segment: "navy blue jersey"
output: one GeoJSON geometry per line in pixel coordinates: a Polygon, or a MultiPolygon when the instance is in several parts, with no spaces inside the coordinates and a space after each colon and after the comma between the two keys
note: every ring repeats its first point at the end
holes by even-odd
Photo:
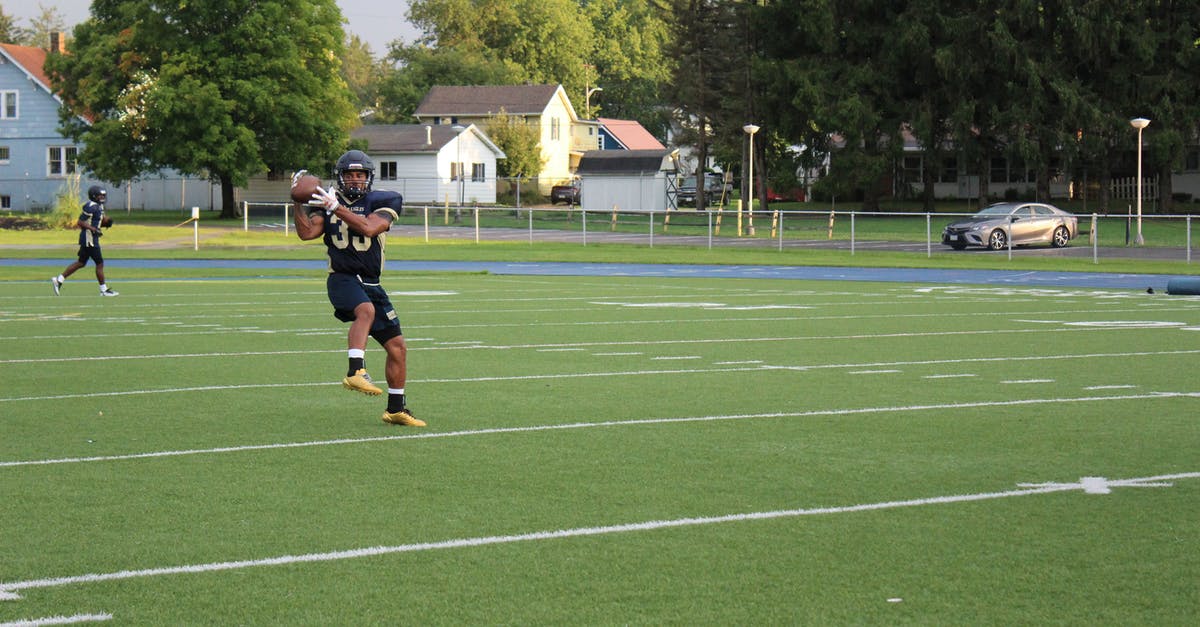
{"type": "MultiPolygon", "coordinates": [[[[383,269],[386,235],[386,231],[372,238],[365,237],[351,230],[346,223],[335,215],[328,215],[326,219],[323,240],[327,247],[331,272],[336,272],[357,275],[363,283],[378,283],[383,269]]],[[[397,220],[402,207],[402,197],[398,192],[380,191],[369,192],[351,204],[338,194],[340,202],[354,213],[365,217],[373,213],[379,214],[390,222],[397,220]]]]}
{"type": "MultiPolygon", "coordinates": [[[[104,205],[89,200],[82,208],[78,221],[88,223],[94,228],[100,229],[104,213],[104,205]]],[[[79,245],[89,247],[99,247],[99,239],[95,233],[88,229],[80,229],[79,240],[79,245]]]]}

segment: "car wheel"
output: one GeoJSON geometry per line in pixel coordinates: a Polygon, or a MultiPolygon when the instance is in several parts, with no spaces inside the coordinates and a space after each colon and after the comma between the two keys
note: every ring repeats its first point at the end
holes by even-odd
{"type": "Polygon", "coordinates": [[[1003,250],[1007,247],[1008,241],[1006,233],[1001,229],[992,230],[988,240],[988,248],[995,251],[1003,250]]]}
{"type": "Polygon", "coordinates": [[[1068,229],[1064,226],[1060,226],[1055,229],[1052,236],[1051,243],[1052,247],[1059,248],[1067,246],[1070,238],[1068,229]]]}

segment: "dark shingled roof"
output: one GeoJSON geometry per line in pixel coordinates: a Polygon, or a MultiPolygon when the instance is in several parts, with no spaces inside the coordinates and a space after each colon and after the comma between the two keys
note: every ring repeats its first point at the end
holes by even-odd
{"type": "Polygon", "coordinates": [[[354,129],[351,133],[352,139],[365,139],[368,143],[367,153],[434,153],[457,136],[458,132],[448,125],[399,124],[395,125],[365,125],[354,129]],[[426,140],[431,137],[431,143],[426,140]]]}
{"type": "Polygon", "coordinates": [[[636,174],[657,172],[663,169],[664,159],[672,154],[672,150],[663,149],[661,150],[595,150],[586,152],[581,158],[577,171],[578,175],[597,174],[636,174]]]}
{"type": "Polygon", "coordinates": [[[534,115],[543,113],[558,88],[558,85],[504,85],[500,86],[433,86],[417,107],[414,113],[417,117],[426,116],[481,116],[498,114],[501,108],[509,115],[534,115]]]}

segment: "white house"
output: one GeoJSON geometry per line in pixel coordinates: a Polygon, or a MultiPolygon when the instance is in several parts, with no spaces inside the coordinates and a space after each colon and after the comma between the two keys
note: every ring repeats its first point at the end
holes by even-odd
{"type": "Polygon", "coordinates": [[[677,151],[667,149],[647,150],[595,150],[584,153],[577,170],[581,183],[581,207],[587,211],[666,211],[668,206],[668,181],[676,175],[677,151]]]}
{"type": "Polygon", "coordinates": [[[456,205],[491,204],[496,202],[496,161],[507,157],[474,123],[464,126],[414,125],[366,125],[352,131],[351,138],[367,141],[366,152],[376,163],[375,188],[396,191],[403,195],[406,204],[423,203],[448,203],[456,205]]]}
{"type": "MultiPolygon", "coordinates": [[[[496,162],[506,156],[481,130],[473,125],[465,126],[405,125],[365,125],[351,131],[350,139],[366,141],[365,151],[374,161],[376,168],[373,188],[399,192],[403,197],[405,205],[450,203],[455,205],[492,204],[496,202],[496,162]]],[[[289,204],[290,176],[253,176],[246,188],[239,191],[239,200],[255,204],[289,204]]],[[[327,184],[333,184],[335,176],[332,172],[312,170],[327,184]]]]}

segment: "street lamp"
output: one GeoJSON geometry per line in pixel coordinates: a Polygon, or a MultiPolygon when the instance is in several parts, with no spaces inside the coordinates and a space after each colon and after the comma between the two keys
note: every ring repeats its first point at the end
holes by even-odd
{"type": "Polygon", "coordinates": [[[1143,183],[1142,178],[1142,131],[1152,122],[1148,119],[1139,117],[1130,120],[1131,126],[1137,129],[1138,133],[1137,146],[1137,218],[1136,245],[1143,245],[1144,241],[1142,231],[1142,202],[1143,192],[1142,187],[1143,183]]]}
{"type": "Polygon", "coordinates": [[[748,232],[752,237],[755,233],[753,223],[754,182],[754,135],[760,130],[759,126],[752,124],[747,124],[742,128],[749,136],[749,174],[748,181],[749,193],[747,197],[748,219],[748,232]]]}
{"type": "Polygon", "coordinates": [[[587,119],[592,119],[592,115],[590,105],[590,98],[592,94],[596,92],[603,91],[603,87],[595,87],[593,88],[587,89],[585,96],[585,114],[587,119]]]}
{"type": "Polygon", "coordinates": [[[461,160],[462,133],[466,128],[457,124],[451,127],[457,134],[455,139],[457,152],[457,174],[459,182],[460,191],[459,206],[462,207],[464,200],[464,171],[463,164],[461,160]]]}

